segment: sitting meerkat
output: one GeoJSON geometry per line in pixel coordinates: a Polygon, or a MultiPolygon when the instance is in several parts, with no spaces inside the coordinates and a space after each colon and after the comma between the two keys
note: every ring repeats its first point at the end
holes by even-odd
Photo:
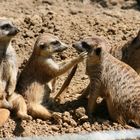
{"type": "MultiPolygon", "coordinates": [[[[82,40],[81,41],[74,44],[73,43],[73,48],[76,44],[80,44],[80,42],[87,42],[89,44],[100,44],[100,45],[104,50],[108,52],[116,58],[126,63],[132,67],[139,75],[140,73],[140,60],[139,62],[140,54],[140,31],[139,31],[136,37],[133,38],[132,41],[131,41],[127,43],[123,46],[118,46],[112,47],[109,45],[108,44],[103,38],[95,35],[92,37],[86,38],[82,40]]],[[[83,98],[87,97],[89,92],[88,89],[89,89],[87,85],[87,88],[82,91],[82,95],[78,98],[83,98]]],[[[79,49],[80,52],[82,52],[85,50],[83,49],[79,49]]],[[[70,76],[69,76],[69,77],[73,78],[70,76]]]]}
{"type": "Polygon", "coordinates": [[[11,44],[11,39],[19,32],[18,28],[14,26],[12,22],[7,19],[2,19],[4,18],[0,19],[0,107],[9,109],[16,110],[17,112],[17,117],[21,118],[22,119],[28,119],[32,116],[27,115],[27,107],[23,97],[22,96],[15,93],[14,91],[16,86],[17,76],[17,70],[18,72],[17,65],[16,54],[14,49],[11,44]]]}
{"type": "Polygon", "coordinates": [[[38,37],[36,43],[35,43],[33,52],[27,64],[21,73],[19,79],[17,83],[17,92],[23,95],[27,100],[27,105],[28,111],[31,116],[35,118],[40,118],[45,120],[50,118],[52,114],[51,113],[44,105],[44,104],[49,97],[50,91],[49,87],[53,86],[49,83],[57,77],[65,73],[66,72],[75,65],[83,60],[87,55],[86,53],[82,53],[77,57],[66,62],[61,62],[63,63],[58,64],[53,60],[52,56],[54,53],[61,52],[66,49],[67,49],[67,46],[59,40],[59,38],[53,35],[48,33],[44,33],[38,37]]]}
{"type": "MultiPolygon", "coordinates": [[[[136,37],[134,37],[131,41],[127,42],[124,46],[117,46],[111,47],[111,46],[107,44],[106,40],[105,40],[102,38],[98,36],[93,35],[95,36],[88,38],[86,38],[80,41],[80,42],[83,41],[90,43],[90,44],[93,43],[93,44],[97,42],[98,43],[99,43],[102,48],[111,54],[118,59],[126,63],[132,67],[139,75],[140,73],[140,60],[139,62],[140,54],[140,31],[139,31],[136,37]]],[[[73,71],[77,71],[74,69],[77,67],[74,67],[71,72],[68,76],[60,90],[56,96],[55,99],[57,99],[60,95],[68,86],[74,74],[73,71]]],[[[84,98],[88,96],[88,86],[86,89],[82,91],[82,95],[78,98],[84,98]]],[[[82,51],[81,49],[80,51],[82,51]]]]}
{"type": "Polygon", "coordinates": [[[134,70],[128,65],[112,56],[112,55],[103,49],[98,42],[97,42],[90,44],[87,42],[83,41],[79,43],[78,43],[74,46],[77,50],[86,51],[88,52],[88,56],[86,62],[86,72],[89,77],[90,81],[90,83],[88,87],[89,94],[87,112],[88,112],[89,120],[92,121],[92,114],[95,110],[96,106],[96,101],[99,96],[103,97],[107,103],[107,106],[111,119],[118,122],[119,123],[124,124],[132,122],[140,126],[140,114],[139,116],[140,110],[140,78],[136,71],[134,70]]]}

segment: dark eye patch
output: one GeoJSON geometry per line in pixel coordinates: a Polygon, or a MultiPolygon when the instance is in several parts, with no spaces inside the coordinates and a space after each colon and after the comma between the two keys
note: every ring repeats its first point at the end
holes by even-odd
{"type": "Polygon", "coordinates": [[[82,47],[85,49],[87,49],[85,50],[89,52],[91,50],[91,46],[85,42],[83,40],[82,45],[82,47]]]}
{"type": "Polygon", "coordinates": [[[46,44],[42,43],[42,45],[41,43],[39,47],[42,49],[44,49],[46,46],[46,44]]]}
{"type": "Polygon", "coordinates": [[[60,42],[56,40],[56,41],[51,42],[52,45],[60,45],[61,43],[60,42]]]}
{"type": "Polygon", "coordinates": [[[1,29],[7,29],[11,28],[11,25],[9,24],[5,24],[1,26],[1,29]]]}

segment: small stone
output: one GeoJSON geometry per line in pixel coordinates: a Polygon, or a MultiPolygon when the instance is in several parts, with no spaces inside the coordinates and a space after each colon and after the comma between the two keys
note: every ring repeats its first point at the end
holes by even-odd
{"type": "Polygon", "coordinates": [[[78,118],[80,118],[84,116],[85,116],[85,112],[86,112],[84,107],[79,107],[79,108],[75,110],[75,113],[78,118]]]}
{"type": "Polygon", "coordinates": [[[69,126],[65,121],[62,125],[65,127],[68,127],[69,126]]]}
{"type": "Polygon", "coordinates": [[[43,120],[40,119],[37,119],[36,122],[39,123],[43,120]]]}
{"type": "Polygon", "coordinates": [[[70,125],[74,127],[78,125],[77,124],[75,120],[71,119],[70,121],[70,125]]]}
{"type": "Polygon", "coordinates": [[[62,118],[62,114],[58,112],[53,112],[52,115],[53,118],[56,119],[61,119],[62,118]]]}
{"type": "Polygon", "coordinates": [[[70,117],[70,113],[66,111],[63,113],[63,116],[70,117]]]}
{"type": "Polygon", "coordinates": [[[49,5],[53,5],[54,3],[54,1],[50,0],[42,0],[43,5],[44,3],[49,5]]]}
{"type": "Polygon", "coordinates": [[[56,126],[56,125],[52,125],[54,126],[51,126],[52,130],[57,131],[59,131],[59,127],[56,126]]]}
{"type": "Polygon", "coordinates": [[[74,127],[73,129],[72,127],[68,129],[69,134],[70,133],[73,133],[74,131],[74,127]]]}
{"type": "Polygon", "coordinates": [[[90,128],[90,126],[89,122],[84,122],[86,123],[82,123],[84,124],[82,125],[84,129],[90,128]]]}

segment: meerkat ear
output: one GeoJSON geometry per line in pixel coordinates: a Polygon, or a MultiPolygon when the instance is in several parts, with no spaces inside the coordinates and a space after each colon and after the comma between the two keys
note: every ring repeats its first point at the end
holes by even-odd
{"type": "Polygon", "coordinates": [[[101,53],[101,50],[103,50],[99,47],[100,48],[97,48],[94,50],[97,56],[98,54],[98,57],[101,53]]]}

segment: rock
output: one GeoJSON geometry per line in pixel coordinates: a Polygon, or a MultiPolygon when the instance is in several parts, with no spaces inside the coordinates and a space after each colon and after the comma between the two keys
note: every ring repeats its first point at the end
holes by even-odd
{"type": "Polygon", "coordinates": [[[0,127],[4,125],[8,119],[10,115],[10,111],[7,109],[2,109],[1,107],[0,112],[0,127]]]}
{"type": "Polygon", "coordinates": [[[56,125],[53,125],[52,124],[51,129],[55,131],[59,131],[59,129],[56,125]]]}
{"type": "Polygon", "coordinates": [[[86,112],[84,107],[80,107],[75,110],[75,115],[76,113],[77,118],[81,118],[85,116],[85,112],[86,112]]]}
{"type": "Polygon", "coordinates": [[[52,0],[42,0],[43,5],[44,4],[53,5],[54,3],[54,1],[52,0]]]}
{"type": "Polygon", "coordinates": [[[89,122],[84,122],[86,123],[82,123],[84,124],[82,125],[84,129],[90,128],[90,126],[89,122]]]}
{"type": "Polygon", "coordinates": [[[77,124],[75,120],[71,119],[70,121],[70,125],[74,127],[78,125],[77,124]]]}

